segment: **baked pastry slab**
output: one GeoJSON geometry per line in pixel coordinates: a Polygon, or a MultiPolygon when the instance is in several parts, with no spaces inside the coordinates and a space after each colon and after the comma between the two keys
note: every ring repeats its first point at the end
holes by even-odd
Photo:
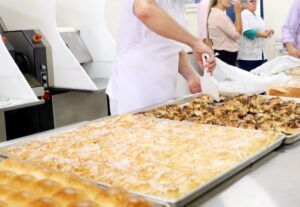
{"type": "Polygon", "coordinates": [[[273,132],[265,132],[254,130],[229,128],[217,126],[161,120],[139,116],[126,115],[87,125],[79,129],[46,139],[37,141],[3,150],[2,153],[12,155],[23,159],[32,161],[51,168],[75,173],[106,185],[120,187],[132,191],[152,196],[169,201],[175,201],[193,191],[261,151],[277,140],[277,135],[273,132]]]}
{"type": "Polygon", "coordinates": [[[135,197],[124,191],[116,189],[101,189],[96,184],[83,180],[72,174],[59,172],[50,170],[15,159],[9,158],[11,159],[5,159],[0,162],[0,206],[15,207],[124,207],[150,207],[150,204],[140,198],[135,197]]]}
{"type": "Polygon", "coordinates": [[[300,103],[296,103],[295,101],[284,101],[278,97],[269,99],[257,95],[251,96],[242,95],[230,98],[222,98],[225,100],[220,103],[215,103],[206,95],[204,95],[182,106],[177,105],[167,106],[149,111],[140,113],[146,116],[153,117],[175,120],[187,121],[205,124],[209,124],[234,127],[263,130],[266,131],[270,130],[283,133],[289,135],[300,133],[300,103]]]}

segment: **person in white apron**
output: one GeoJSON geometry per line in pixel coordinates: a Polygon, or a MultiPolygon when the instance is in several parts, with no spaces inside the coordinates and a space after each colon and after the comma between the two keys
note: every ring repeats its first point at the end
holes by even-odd
{"type": "Polygon", "coordinates": [[[113,67],[111,76],[106,93],[109,95],[111,114],[120,114],[163,102],[175,98],[176,87],[176,83],[178,71],[187,79],[192,92],[197,92],[201,90],[199,76],[193,68],[188,59],[187,55],[183,50],[183,46],[180,42],[187,44],[191,46],[200,65],[201,65],[201,53],[208,53],[210,56],[210,60],[207,66],[212,72],[215,66],[215,59],[212,51],[195,37],[185,30],[181,25],[185,24],[183,3],[179,0],[124,0],[122,11],[118,38],[117,59],[113,67]]]}

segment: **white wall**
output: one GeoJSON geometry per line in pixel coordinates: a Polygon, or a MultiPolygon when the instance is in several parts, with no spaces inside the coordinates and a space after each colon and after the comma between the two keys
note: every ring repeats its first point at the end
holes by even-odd
{"type": "Polygon", "coordinates": [[[116,39],[117,35],[118,26],[119,18],[121,7],[123,0],[119,0],[115,1],[107,0],[106,3],[107,12],[106,13],[106,21],[108,29],[110,32],[113,38],[116,39]]]}
{"type": "Polygon", "coordinates": [[[281,28],[283,24],[284,23],[290,7],[293,1],[293,0],[276,1],[274,0],[264,0],[264,6],[265,20],[267,27],[271,28],[275,30],[275,34],[273,38],[269,41],[268,42],[267,46],[270,57],[274,57],[274,46],[276,40],[278,42],[275,44],[282,44],[280,43],[281,35],[281,28]]]}

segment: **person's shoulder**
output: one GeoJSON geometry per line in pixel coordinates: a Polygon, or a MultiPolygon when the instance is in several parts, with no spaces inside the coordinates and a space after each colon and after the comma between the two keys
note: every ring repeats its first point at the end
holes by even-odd
{"type": "Polygon", "coordinates": [[[248,9],[244,9],[241,14],[241,17],[244,19],[250,19],[254,16],[252,12],[251,13],[248,9]]]}
{"type": "Polygon", "coordinates": [[[241,15],[248,16],[253,16],[253,15],[248,9],[244,9],[241,13],[241,15]]]}

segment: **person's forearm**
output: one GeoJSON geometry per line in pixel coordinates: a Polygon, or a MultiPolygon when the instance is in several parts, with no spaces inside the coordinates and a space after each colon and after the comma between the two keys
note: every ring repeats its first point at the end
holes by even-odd
{"type": "Polygon", "coordinates": [[[287,49],[289,51],[294,48],[294,44],[291,42],[287,42],[286,41],[285,46],[287,49]]]}
{"type": "Polygon", "coordinates": [[[257,37],[265,37],[265,35],[266,37],[265,32],[257,32],[257,37]]]}
{"type": "Polygon", "coordinates": [[[156,33],[164,37],[178,41],[186,44],[193,48],[195,43],[199,41],[197,37],[196,37],[190,33],[178,23],[173,19],[164,11],[158,6],[155,0],[134,0],[134,11],[136,16],[149,28],[156,33]]]}
{"type": "Polygon", "coordinates": [[[193,66],[192,65],[187,53],[185,51],[181,51],[179,54],[179,72],[187,81],[194,77],[194,76],[198,74],[195,70],[193,66]]]}
{"type": "Polygon", "coordinates": [[[242,34],[243,29],[242,25],[242,21],[241,14],[237,14],[236,17],[235,27],[237,32],[241,34],[242,34]]]}

